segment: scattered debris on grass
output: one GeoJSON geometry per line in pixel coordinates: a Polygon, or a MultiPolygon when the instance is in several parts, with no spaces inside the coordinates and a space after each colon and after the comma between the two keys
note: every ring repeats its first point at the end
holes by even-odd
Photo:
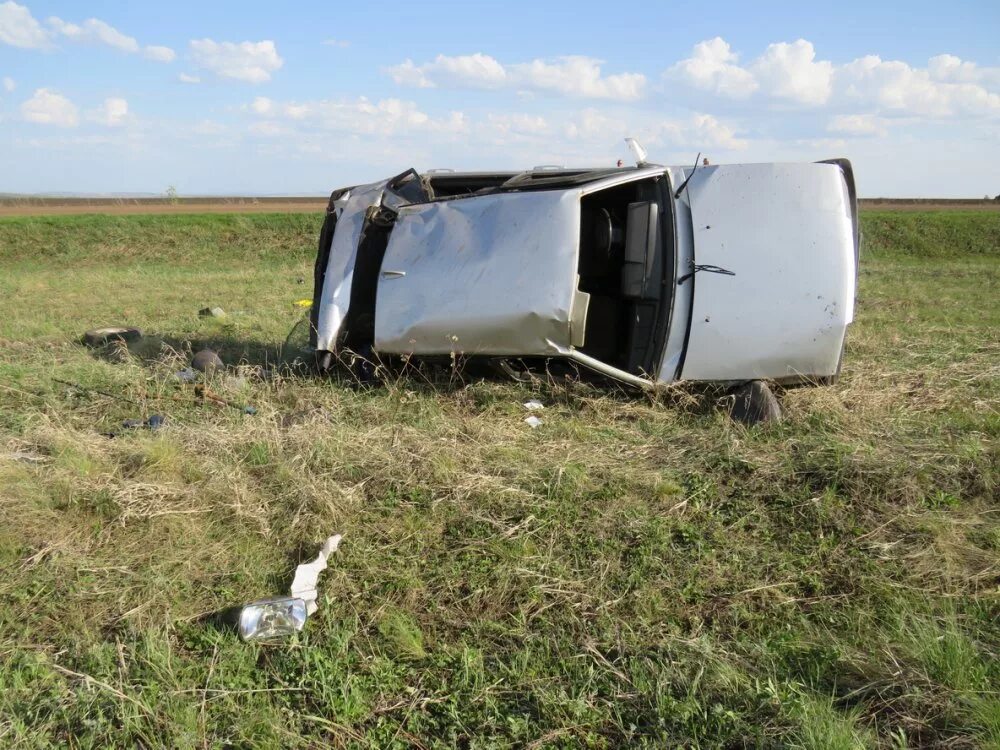
{"type": "Polygon", "coordinates": [[[155,414],[146,419],[137,419],[133,418],[127,419],[122,422],[123,429],[143,429],[156,430],[163,426],[166,422],[166,416],[155,414]]]}
{"type": "Polygon", "coordinates": [[[318,597],[317,584],[319,574],[326,569],[328,557],[338,550],[342,535],[337,534],[328,538],[322,546],[316,558],[311,562],[302,564],[297,567],[290,591],[291,596],[300,598],[305,601],[308,614],[313,614],[317,609],[316,601],[318,597]]]}
{"type": "Polygon", "coordinates": [[[247,604],[241,609],[239,619],[239,632],[244,641],[270,641],[289,636],[303,629],[307,616],[306,602],[302,598],[290,597],[272,597],[247,604]]]}
{"type": "Polygon", "coordinates": [[[537,399],[533,399],[528,401],[523,404],[524,408],[530,411],[540,410],[545,408],[543,403],[537,399]]]}
{"type": "Polygon", "coordinates": [[[537,428],[543,424],[543,421],[536,416],[530,415],[524,419],[524,422],[533,428],[537,428]]]}
{"type": "Polygon", "coordinates": [[[91,347],[100,347],[116,341],[126,342],[127,343],[137,341],[142,337],[143,333],[141,329],[135,327],[115,326],[87,330],[82,337],[85,344],[91,347]]]}
{"type": "Polygon", "coordinates": [[[99,395],[114,399],[137,406],[142,406],[138,402],[121,394],[117,394],[91,387],[83,386],[73,382],[57,378],[52,378],[53,382],[61,384],[72,388],[82,393],[99,395]]]}
{"type": "Polygon", "coordinates": [[[206,348],[196,353],[192,359],[191,364],[192,368],[207,375],[211,375],[225,367],[224,363],[214,350],[206,348]]]}
{"type": "Polygon", "coordinates": [[[195,394],[197,398],[232,407],[248,415],[255,415],[257,412],[256,408],[250,405],[241,404],[228,399],[212,391],[205,385],[200,384],[195,386],[195,394]]]}
{"type": "Polygon", "coordinates": [[[204,317],[223,318],[227,316],[223,308],[216,306],[211,307],[207,307],[200,309],[198,313],[200,317],[204,317]]]}
{"type": "Polygon", "coordinates": [[[271,597],[246,604],[240,611],[239,624],[240,636],[247,641],[267,641],[280,639],[302,630],[308,616],[316,612],[318,595],[317,587],[319,575],[326,569],[328,559],[338,548],[342,537],[338,534],[327,538],[314,561],[299,565],[296,570],[289,596],[271,597]]]}
{"type": "Polygon", "coordinates": [[[177,372],[173,376],[179,381],[185,383],[191,383],[198,379],[198,373],[190,367],[189,367],[177,372]]]}
{"type": "Polygon", "coordinates": [[[13,461],[32,465],[44,463],[49,460],[47,457],[20,451],[14,451],[9,453],[0,454],[0,458],[13,461]]]}

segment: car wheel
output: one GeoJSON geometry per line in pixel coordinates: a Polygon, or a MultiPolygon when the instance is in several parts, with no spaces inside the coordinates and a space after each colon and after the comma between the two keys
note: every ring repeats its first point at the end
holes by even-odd
{"type": "Polygon", "coordinates": [[[782,415],[780,405],[768,385],[762,381],[754,380],[746,383],[731,390],[727,397],[729,415],[734,420],[749,425],[776,422],[780,422],[782,415]]]}

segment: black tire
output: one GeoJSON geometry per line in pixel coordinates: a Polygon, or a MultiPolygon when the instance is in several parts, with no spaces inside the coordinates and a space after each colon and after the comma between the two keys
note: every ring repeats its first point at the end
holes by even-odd
{"type": "Polygon", "coordinates": [[[113,341],[122,341],[128,343],[138,341],[143,334],[140,328],[130,327],[111,326],[102,328],[93,329],[86,332],[83,337],[84,343],[91,347],[101,347],[113,341]]]}
{"type": "Polygon", "coordinates": [[[729,415],[733,420],[749,425],[780,422],[782,415],[780,405],[768,385],[762,381],[754,380],[737,387],[730,391],[726,399],[729,415]]]}

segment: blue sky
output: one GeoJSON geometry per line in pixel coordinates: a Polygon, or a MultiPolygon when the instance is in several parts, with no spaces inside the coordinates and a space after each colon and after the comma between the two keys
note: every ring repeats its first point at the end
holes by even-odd
{"type": "Polygon", "coordinates": [[[854,162],[863,196],[982,197],[1000,192],[1000,2],[735,3],[669,2],[627,4],[547,1],[388,4],[207,2],[136,3],[0,1],[0,192],[162,192],[171,185],[181,194],[323,194],[338,186],[377,179],[407,168],[526,168],[537,164],[602,165],[626,157],[622,137],[632,135],[643,141],[653,161],[688,164],[702,151],[714,162],[809,160],[847,155],[854,162]]]}

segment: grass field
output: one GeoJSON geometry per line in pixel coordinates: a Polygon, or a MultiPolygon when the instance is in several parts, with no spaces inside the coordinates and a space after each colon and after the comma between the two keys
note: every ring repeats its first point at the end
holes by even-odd
{"type": "Polygon", "coordinates": [[[648,747],[951,748],[1000,747],[1000,448],[1000,212],[865,213],[859,304],[839,385],[782,393],[785,423],[751,430],[729,422],[706,398],[682,391],[635,397],[577,384],[520,385],[462,379],[399,379],[364,391],[335,380],[259,377],[302,312],[292,302],[309,296],[318,214],[11,218],[0,220],[0,741],[3,747],[648,747]],[[210,614],[287,588],[293,569],[335,531],[345,539],[321,581],[321,608],[297,640],[278,646],[243,644],[210,614]],[[207,342],[243,367],[213,387],[258,414],[194,403],[190,387],[171,380],[190,348],[207,342]],[[138,324],[153,336],[134,353],[87,350],[76,341],[85,328],[114,323],[138,324]],[[165,429],[110,437],[124,418],[167,414],[165,429]],[[527,428],[522,402],[535,396],[547,404],[540,429],[527,428]],[[225,319],[198,318],[197,310],[212,304],[229,311],[225,319]],[[59,384],[57,378],[123,396],[127,401],[59,384]]]}

